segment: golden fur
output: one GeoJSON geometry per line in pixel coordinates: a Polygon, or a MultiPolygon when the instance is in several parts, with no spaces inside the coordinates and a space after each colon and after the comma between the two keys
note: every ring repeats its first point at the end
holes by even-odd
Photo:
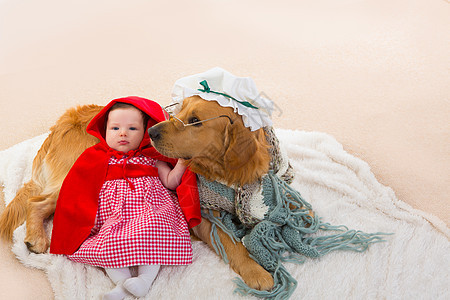
{"type": "Polygon", "coordinates": [[[0,216],[0,236],[7,240],[12,240],[13,231],[26,220],[26,236],[24,241],[32,252],[39,253],[45,252],[49,246],[49,239],[42,222],[54,213],[60,188],[65,177],[79,155],[87,148],[97,143],[97,139],[86,133],[86,127],[90,120],[103,108],[95,105],[89,105],[70,109],[63,115],[51,129],[51,133],[44,142],[33,161],[31,180],[19,189],[15,197],[0,216]]]}
{"type": "Polygon", "coordinates": [[[204,120],[225,115],[230,117],[223,117],[205,122],[197,125],[184,127],[179,121],[173,118],[168,121],[162,122],[152,127],[149,131],[153,144],[158,151],[166,156],[186,159],[192,171],[202,175],[211,180],[219,180],[229,185],[236,184],[240,185],[253,182],[260,178],[268,171],[270,159],[268,152],[268,147],[263,130],[251,131],[245,127],[240,116],[234,113],[232,108],[222,107],[215,101],[206,101],[197,96],[184,99],[182,109],[176,116],[186,124],[196,120],[204,120]]]}
{"type": "MultiPolygon", "coordinates": [[[[185,100],[182,109],[177,117],[187,124],[195,118],[203,120],[220,115],[228,115],[233,123],[227,118],[223,117],[194,126],[183,127],[180,122],[173,119],[157,124],[150,130],[150,134],[155,138],[154,145],[161,153],[167,156],[186,159],[192,170],[211,180],[220,180],[229,184],[246,184],[259,178],[268,170],[270,158],[267,150],[268,146],[262,130],[252,132],[243,126],[242,119],[229,108],[224,108],[213,102],[205,101],[195,96],[185,100]]],[[[43,227],[43,221],[53,214],[61,185],[70,168],[81,153],[99,141],[86,133],[86,127],[90,120],[101,110],[100,106],[90,105],[70,109],[59,119],[33,161],[32,179],[22,187],[0,217],[0,236],[8,240],[12,239],[13,230],[27,220],[27,231],[25,242],[31,252],[42,253],[48,250],[49,244],[48,236],[43,227]]],[[[245,247],[240,243],[235,243],[219,229],[219,234],[231,266],[251,288],[269,290],[274,283],[271,275],[251,258],[245,247]]],[[[207,220],[203,219],[201,224],[192,229],[195,235],[213,248],[210,235],[211,223],[207,220]]]]}

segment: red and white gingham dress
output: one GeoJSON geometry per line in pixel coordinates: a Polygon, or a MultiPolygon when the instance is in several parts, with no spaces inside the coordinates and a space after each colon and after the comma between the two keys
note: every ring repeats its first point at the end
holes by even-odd
{"type": "MultiPolygon", "coordinates": [[[[100,192],[96,223],[89,236],[75,253],[67,257],[73,261],[84,263],[105,268],[119,268],[140,265],[184,265],[192,263],[192,247],[187,223],[175,195],[164,187],[159,177],[144,176],[135,178],[128,178],[134,185],[134,190],[131,189],[129,183],[124,179],[117,179],[105,181],[100,192]]],[[[126,163],[148,165],[155,166],[155,160],[141,155],[137,157],[130,158],[126,163]]],[[[119,159],[112,157],[108,164],[124,164],[124,158],[119,159]]]]}

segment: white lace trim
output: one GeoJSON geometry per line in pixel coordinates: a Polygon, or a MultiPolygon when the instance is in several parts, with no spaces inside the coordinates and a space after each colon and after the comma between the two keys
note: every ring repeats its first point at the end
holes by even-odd
{"type": "Polygon", "coordinates": [[[216,67],[205,72],[185,77],[180,79],[175,82],[172,92],[173,103],[178,103],[182,104],[185,98],[196,95],[208,101],[217,101],[222,107],[231,107],[237,113],[241,115],[245,126],[249,128],[253,131],[266,126],[272,126],[271,115],[274,109],[274,105],[272,101],[264,97],[257,89],[252,79],[248,77],[239,77],[235,76],[221,68],[216,67]],[[211,93],[202,92],[197,89],[204,89],[199,83],[206,79],[211,90],[217,92],[224,93],[240,101],[248,102],[259,108],[257,109],[245,106],[234,100],[224,96],[211,93]]]}

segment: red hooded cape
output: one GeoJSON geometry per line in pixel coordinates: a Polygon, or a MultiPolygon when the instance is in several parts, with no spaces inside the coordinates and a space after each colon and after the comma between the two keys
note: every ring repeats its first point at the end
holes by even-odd
{"type": "MultiPolygon", "coordinates": [[[[110,148],[105,141],[105,121],[109,110],[115,103],[120,102],[131,104],[144,112],[150,117],[148,122],[147,129],[157,123],[165,120],[165,114],[160,105],[153,101],[143,98],[133,96],[113,100],[98,113],[89,124],[87,128],[88,133],[100,139],[99,143],[85,150],[76,161],[63,182],[57,203],[53,221],[53,226],[50,249],[50,253],[57,254],[73,254],[89,235],[94,225],[98,206],[99,193],[107,175],[109,158],[114,154],[124,154],[110,148]]],[[[198,225],[201,221],[201,217],[196,175],[187,169],[182,178],[182,182],[176,189],[180,205],[190,228],[198,225]]],[[[146,130],[143,141],[136,152],[174,165],[177,160],[166,157],[157,152],[155,148],[151,146],[150,139],[146,130]]]]}

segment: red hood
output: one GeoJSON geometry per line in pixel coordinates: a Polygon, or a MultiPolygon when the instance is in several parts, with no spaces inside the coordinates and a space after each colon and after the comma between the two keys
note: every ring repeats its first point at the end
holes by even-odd
{"type": "Polygon", "coordinates": [[[166,114],[158,103],[151,100],[135,96],[130,96],[128,97],[120,98],[112,100],[109,104],[104,107],[90,122],[87,127],[87,133],[88,133],[100,139],[101,143],[106,143],[105,138],[105,121],[108,114],[110,108],[115,104],[119,102],[131,104],[145,113],[149,116],[149,121],[148,121],[143,140],[141,143],[141,147],[148,145],[150,143],[150,139],[148,135],[147,129],[156,124],[165,120],[166,120],[166,114]]]}

